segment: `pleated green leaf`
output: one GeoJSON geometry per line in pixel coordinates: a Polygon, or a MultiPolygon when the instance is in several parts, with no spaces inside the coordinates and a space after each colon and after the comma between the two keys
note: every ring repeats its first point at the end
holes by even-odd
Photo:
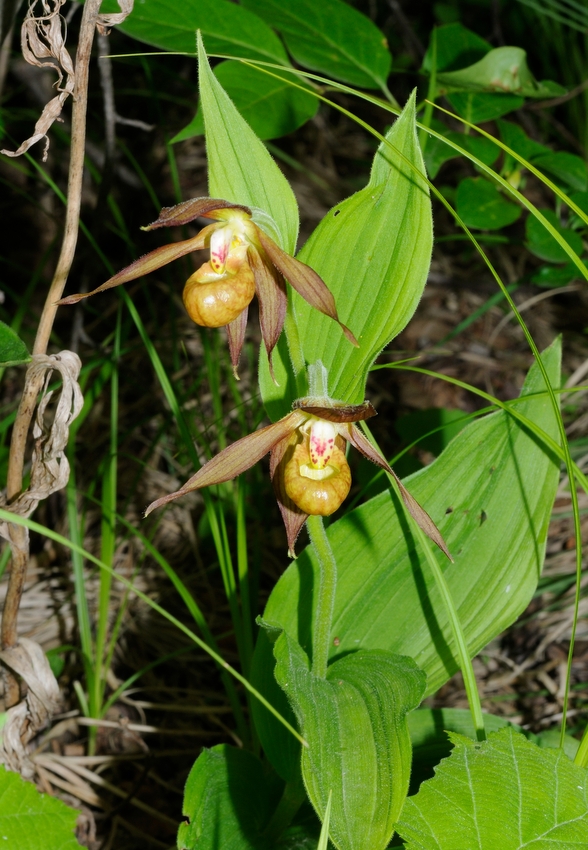
{"type": "Polygon", "coordinates": [[[261,211],[262,217],[254,216],[254,220],[286,251],[293,253],[295,249],[299,223],[297,202],[289,184],[263,144],[240,114],[210,69],[200,34],[198,40],[199,80],[201,104],[204,119],[209,179],[209,193],[211,197],[219,198],[256,208],[261,211]]]}
{"type": "Polygon", "coordinates": [[[326,680],[310,673],[308,658],[297,642],[283,632],[275,643],[276,679],[288,696],[307,744],[302,753],[302,774],[308,795],[319,816],[324,819],[330,791],[332,795],[330,818],[330,838],[340,850],[383,850],[388,844],[408,790],[412,752],[406,714],[420,703],[425,686],[425,676],[411,659],[382,651],[351,653],[328,667],[326,680]]]}
{"type": "Polygon", "coordinates": [[[535,850],[574,850],[588,846],[588,771],[574,764],[562,750],[541,749],[510,727],[490,734],[487,741],[479,743],[456,733],[448,734],[455,748],[449,758],[441,762],[434,778],[423,783],[417,795],[407,799],[398,828],[408,850],[520,850],[525,847],[535,850]]]}
{"type": "MultiPolygon", "coordinates": [[[[543,562],[548,525],[559,474],[559,458],[508,413],[501,411],[468,425],[432,464],[406,479],[404,483],[437,524],[456,562],[441,561],[472,656],[515,620],[526,607],[536,588],[543,562]]],[[[383,492],[330,526],[327,533],[337,561],[338,581],[332,635],[338,639],[333,656],[361,649],[383,649],[412,657],[427,676],[427,694],[436,691],[457,669],[455,648],[446,612],[424,556],[392,491],[383,492]]],[[[312,621],[320,570],[314,553],[308,546],[283,574],[270,596],[263,618],[278,623],[312,655],[312,621]]],[[[556,419],[538,365],[532,366],[515,409],[554,439],[558,439],[556,419]]],[[[256,721],[267,755],[281,775],[287,778],[293,771],[292,743],[266,717],[265,709],[256,709],[256,721]]],[[[263,669],[271,666],[271,650],[263,633],[259,639],[253,666],[256,685],[285,711],[288,706],[263,669]]],[[[558,340],[541,355],[552,384],[559,386],[560,344],[558,340]]]]}
{"type": "MultiPolygon", "coordinates": [[[[362,402],[369,367],[383,348],[405,327],[415,310],[427,279],[432,249],[432,215],[428,187],[423,177],[424,165],[415,129],[415,97],[414,93],[377,152],[368,185],[330,211],[316,229],[297,257],[317,271],[334,295],[340,319],[356,335],[360,348],[353,348],[335,321],[318,313],[294,292],[292,300],[303,357],[308,365],[320,359],[329,371],[329,391],[332,396],[350,403],[362,402]]],[[[260,380],[264,401],[273,419],[282,416],[289,410],[292,399],[284,392],[286,369],[276,369],[281,390],[276,390],[266,369],[261,371],[260,380]]],[[[296,348],[297,342],[289,336],[289,345],[296,348]]],[[[284,357],[284,346],[278,352],[284,357]]]]}

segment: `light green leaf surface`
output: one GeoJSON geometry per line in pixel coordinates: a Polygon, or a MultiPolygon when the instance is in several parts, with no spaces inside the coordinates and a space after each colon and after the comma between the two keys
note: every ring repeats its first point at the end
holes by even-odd
{"type": "MultiPolygon", "coordinates": [[[[554,238],[534,216],[528,216],[526,223],[526,246],[535,256],[547,261],[557,263],[564,263],[568,260],[568,256],[554,238]]],[[[579,256],[583,249],[583,243],[580,234],[562,227],[555,213],[548,209],[542,209],[541,212],[570,245],[579,256]]]]}
{"type": "Polygon", "coordinates": [[[434,778],[422,784],[417,795],[407,799],[398,828],[408,850],[520,850],[580,850],[588,845],[588,772],[574,764],[564,752],[540,748],[512,729],[508,728],[490,734],[487,742],[477,743],[453,732],[449,736],[455,746],[452,755],[441,763],[434,778]]]}
{"type": "Polygon", "coordinates": [[[10,850],[80,850],[81,846],[73,835],[79,813],[54,797],[38,792],[33,784],[22,779],[18,774],[8,771],[0,764],[0,847],[10,850]]]}
{"type": "Polygon", "coordinates": [[[528,97],[542,97],[551,94],[551,90],[536,81],[528,68],[526,54],[522,48],[505,46],[493,49],[473,65],[454,71],[442,71],[437,74],[438,93],[445,93],[452,90],[469,90],[519,94],[528,97]]]}
{"type": "Polygon", "coordinates": [[[178,827],[178,849],[183,850],[264,850],[269,850],[271,844],[261,835],[279,798],[279,785],[272,783],[258,758],[250,752],[223,744],[203,751],[193,766],[186,783],[182,813],[188,819],[178,827]]]}
{"type": "Polygon", "coordinates": [[[297,203],[289,184],[263,144],[240,114],[212,72],[201,42],[198,49],[199,60],[199,78],[201,105],[204,117],[209,176],[209,192],[210,196],[258,208],[272,218],[257,221],[283,248],[291,254],[295,250],[299,224],[297,203]]]}
{"type": "Polygon", "coordinates": [[[470,228],[489,230],[497,230],[513,223],[519,218],[522,212],[521,207],[511,202],[499,191],[495,185],[484,178],[467,178],[461,181],[458,185],[456,196],[456,209],[463,222],[470,228]]]}
{"type": "MultiPolygon", "coordinates": [[[[258,59],[288,65],[289,61],[280,40],[267,24],[251,11],[227,0],[149,0],[145,2],[135,2],[132,12],[119,29],[138,40],[169,51],[196,53],[196,30],[202,30],[207,50],[212,53],[230,54],[241,57],[258,59]]],[[[120,11],[116,0],[105,0],[100,11],[120,11]]]]}
{"type": "Polygon", "coordinates": [[[411,745],[405,715],[421,701],[426,678],[411,659],[382,651],[353,653],[335,662],[327,669],[327,679],[318,678],[310,672],[308,658],[297,642],[283,632],[275,643],[276,679],[287,695],[295,711],[301,731],[308,744],[302,751],[302,773],[308,795],[319,816],[323,820],[330,790],[333,794],[330,821],[330,838],[340,850],[379,850],[387,846],[407,792],[411,765],[411,745]]]}
{"type": "MultiPolygon", "coordinates": [[[[318,99],[312,94],[312,90],[301,80],[296,82],[306,88],[306,92],[289,84],[293,78],[291,74],[282,74],[280,80],[262,73],[254,68],[235,61],[230,60],[221,63],[214,68],[214,74],[233,102],[242,116],[260,139],[270,139],[277,138],[292,132],[314,116],[318,107],[318,99]]],[[[171,142],[178,142],[204,133],[204,123],[201,110],[199,108],[194,118],[171,142]]]]}
{"type": "MultiPolygon", "coordinates": [[[[392,148],[382,143],[375,157],[368,186],[328,212],[298,256],[318,272],[334,295],[341,321],[350,327],[359,342],[359,349],[352,346],[332,319],[320,314],[294,292],[292,302],[304,358],[308,365],[320,359],[329,371],[329,391],[332,396],[350,403],[363,401],[368,369],[383,347],[404,328],[415,310],[427,279],[432,249],[432,217],[428,186],[407,164],[404,157],[424,174],[424,166],[415,130],[415,97],[413,93],[404,111],[386,136],[392,148]]],[[[272,418],[278,418],[288,411],[292,400],[284,390],[283,376],[287,372],[276,370],[281,386],[277,391],[265,369],[261,373],[260,380],[264,402],[272,418]]]]}
{"type": "Polygon", "coordinates": [[[385,37],[369,18],[340,0],[243,0],[242,5],[254,12],[281,33],[289,51],[296,61],[306,68],[323,73],[347,83],[365,88],[385,87],[391,64],[391,57],[385,37]]]}
{"type": "Polygon", "coordinates": [[[16,333],[6,324],[0,321],[0,367],[20,364],[29,362],[32,359],[24,343],[16,333]]]}
{"type": "MultiPolygon", "coordinates": [[[[507,413],[501,411],[468,425],[432,464],[406,479],[404,483],[437,524],[456,562],[441,561],[472,657],[519,616],[533,596],[543,564],[548,525],[559,476],[559,460],[507,413]]],[[[332,648],[332,657],[360,649],[381,649],[412,656],[427,676],[427,694],[436,691],[457,669],[456,654],[448,618],[426,560],[394,495],[387,490],[328,527],[329,540],[337,561],[338,581],[332,635],[338,637],[338,646],[332,648]]],[[[308,546],[283,574],[269,598],[263,618],[278,623],[311,655],[313,611],[316,604],[318,565],[313,551],[308,546]]],[[[535,364],[528,375],[517,410],[558,441],[557,421],[547,395],[530,396],[545,389],[540,371],[535,364]]],[[[284,778],[291,776],[295,741],[269,720],[264,709],[254,707],[256,724],[269,759],[284,778]]],[[[256,686],[284,712],[288,706],[271,680],[271,651],[266,637],[261,633],[254,657],[253,678],[256,686]]],[[[558,340],[541,355],[553,386],[559,386],[561,346],[558,340]]]]}

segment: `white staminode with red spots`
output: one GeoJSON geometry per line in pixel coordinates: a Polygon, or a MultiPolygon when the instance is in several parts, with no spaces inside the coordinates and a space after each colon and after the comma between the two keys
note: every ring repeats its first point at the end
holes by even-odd
{"type": "Polygon", "coordinates": [[[339,473],[340,467],[332,462],[333,455],[335,450],[335,441],[337,433],[337,428],[333,423],[319,418],[312,417],[301,426],[300,430],[309,435],[308,450],[311,464],[301,464],[299,468],[300,475],[306,478],[316,480],[323,480],[339,473]]]}
{"type": "Polygon", "coordinates": [[[247,227],[248,219],[237,211],[231,211],[232,215],[229,223],[223,226],[217,227],[210,236],[210,265],[215,273],[224,274],[227,259],[234,249],[245,247],[251,242],[251,230],[251,226],[247,227]]]}

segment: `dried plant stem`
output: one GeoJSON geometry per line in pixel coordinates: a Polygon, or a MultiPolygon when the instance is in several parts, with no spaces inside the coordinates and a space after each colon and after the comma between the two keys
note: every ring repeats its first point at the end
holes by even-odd
{"type": "MultiPolygon", "coordinates": [[[[61,251],[57,266],[42,313],[33,349],[33,354],[45,354],[56,314],[56,302],[61,298],[73,261],[77,242],[81,201],[85,144],[87,101],[89,65],[95,28],[102,0],[86,0],[83,11],[76,57],[67,207],[61,251]]],[[[17,636],[17,617],[28,564],[28,541],[25,530],[21,527],[14,527],[11,544],[13,557],[1,629],[2,647],[7,648],[15,644],[17,636]]],[[[38,383],[31,383],[21,401],[12,433],[7,482],[7,501],[13,500],[21,491],[26,440],[42,381],[41,377],[38,383]]],[[[10,678],[6,681],[7,707],[18,701],[18,688],[11,674],[5,674],[10,678]]]]}

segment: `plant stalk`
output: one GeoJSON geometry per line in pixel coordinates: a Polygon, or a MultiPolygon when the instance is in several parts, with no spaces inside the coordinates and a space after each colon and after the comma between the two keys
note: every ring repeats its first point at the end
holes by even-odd
{"type": "MultiPolygon", "coordinates": [[[[85,0],[76,57],[70,158],[68,184],[68,197],[62,246],[57,266],[41,316],[32,353],[45,355],[57,309],[55,303],[62,295],[73,261],[77,242],[81,202],[85,142],[89,65],[96,22],[102,0],[85,0]]],[[[12,563],[2,621],[1,635],[3,648],[14,646],[17,640],[17,616],[25,580],[29,553],[28,538],[23,527],[18,525],[11,533],[12,563]]],[[[8,468],[6,497],[9,503],[21,492],[26,442],[38,394],[41,388],[42,377],[38,383],[30,384],[20,403],[12,433],[8,468]]],[[[6,708],[18,702],[18,685],[10,672],[5,671],[7,693],[6,708]]]]}
{"type": "Polygon", "coordinates": [[[322,516],[309,516],[307,522],[308,533],[318,559],[320,570],[318,597],[313,634],[312,673],[319,678],[326,678],[333,616],[334,611],[337,579],[337,565],[324,526],[322,516]]]}

